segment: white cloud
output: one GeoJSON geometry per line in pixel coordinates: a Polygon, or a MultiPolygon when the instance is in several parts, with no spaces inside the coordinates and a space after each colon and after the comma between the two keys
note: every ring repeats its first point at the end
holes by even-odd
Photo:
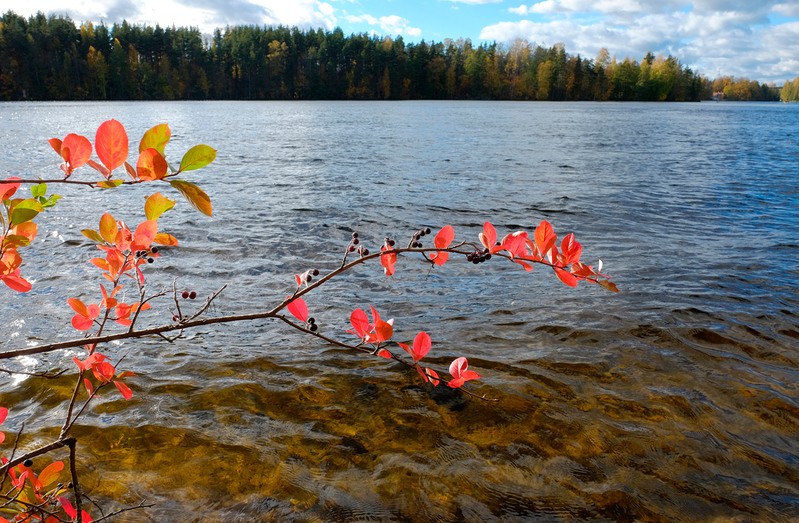
{"type": "Polygon", "coordinates": [[[685,65],[710,77],[727,74],[780,83],[799,74],[799,22],[770,25],[768,11],[790,16],[794,2],[787,6],[774,2],[752,3],[741,1],[702,0],[694,2],[693,8],[654,8],[655,3],[662,6],[671,0],[543,0],[537,3],[512,8],[511,12],[522,16],[547,15],[543,17],[512,22],[505,21],[485,26],[480,33],[480,39],[510,42],[519,38],[545,46],[563,42],[568,52],[593,58],[603,46],[620,59],[627,57],[640,61],[647,52],[675,56],[685,65]],[[747,9],[731,9],[748,5],[747,9]]]}
{"type": "Polygon", "coordinates": [[[229,25],[286,25],[290,26],[334,28],[338,23],[333,6],[328,2],[317,0],[123,0],[102,1],[92,0],[67,4],[51,0],[31,0],[13,9],[19,14],[28,16],[40,11],[50,14],[65,14],[78,22],[89,20],[96,22],[103,21],[110,23],[126,20],[130,23],[167,26],[195,26],[206,32],[229,25]]]}
{"type": "Polygon", "coordinates": [[[378,18],[368,14],[354,16],[347,16],[346,20],[352,23],[365,23],[372,26],[379,26],[383,34],[402,35],[413,37],[421,36],[422,32],[420,28],[411,26],[409,20],[396,15],[383,16],[378,18]]]}
{"type": "Polygon", "coordinates": [[[472,5],[478,5],[496,3],[502,2],[504,0],[449,0],[450,2],[455,3],[460,3],[472,5]]]}
{"type": "Polygon", "coordinates": [[[791,2],[789,3],[781,3],[777,4],[772,7],[772,12],[773,12],[782,16],[793,18],[795,17],[799,17],[799,2],[791,2]]]}

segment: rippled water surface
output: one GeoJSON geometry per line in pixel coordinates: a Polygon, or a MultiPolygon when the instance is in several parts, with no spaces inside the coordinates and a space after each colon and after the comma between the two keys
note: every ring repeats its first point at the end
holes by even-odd
{"type": "MultiPolygon", "coordinates": [[[[84,485],[110,508],[144,499],[155,506],[123,516],[128,521],[373,521],[789,521],[799,515],[799,106],[773,104],[319,103],[184,103],[0,104],[0,173],[25,177],[55,177],[58,160],[45,140],[74,131],[92,136],[97,124],[113,116],[136,138],[155,123],[169,122],[175,136],[166,153],[176,159],[193,143],[209,143],[220,150],[214,166],[191,175],[213,196],[215,217],[205,218],[182,204],[161,225],[182,242],[157,261],[152,285],[169,286],[174,278],[203,295],[229,284],[210,314],[229,314],[267,307],[291,292],[295,271],[335,268],[354,229],[373,250],[385,235],[405,239],[418,227],[452,224],[460,238],[474,239],[487,219],[503,233],[550,220],[561,235],[574,230],[588,260],[601,259],[623,292],[615,296],[595,287],[566,288],[541,268],[531,274],[500,261],[474,266],[457,259],[434,272],[408,257],[399,259],[397,278],[384,278],[378,265],[363,267],[306,298],[324,333],[344,339],[350,309],[375,304],[386,317],[394,317],[398,340],[427,329],[433,339],[431,362],[445,367],[453,356],[465,355],[484,378],[473,390],[500,400],[493,404],[423,387],[415,373],[395,364],[324,345],[273,321],[200,329],[171,344],[157,339],[121,343],[110,350],[136,372],[131,403],[106,394],[78,429],[84,485]]],[[[29,249],[25,273],[37,283],[27,296],[2,291],[0,338],[4,350],[71,336],[66,297],[94,293],[91,247],[78,231],[95,226],[103,206],[133,224],[140,219],[141,189],[87,193],[63,187],[64,200],[40,222],[40,241],[29,249]]],[[[14,408],[4,428],[11,433],[24,422],[29,445],[52,436],[75,375],[48,382],[0,377],[0,403],[14,408]]],[[[52,362],[72,373],[71,352],[12,363],[31,370],[52,362]]],[[[151,323],[167,322],[171,312],[150,314],[151,323]]]]}

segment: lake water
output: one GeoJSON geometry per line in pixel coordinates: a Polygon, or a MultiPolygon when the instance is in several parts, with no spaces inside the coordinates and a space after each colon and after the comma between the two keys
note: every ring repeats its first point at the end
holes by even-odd
{"type": "MultiPolygon", "coordinates": [[[[396,364],[327,346],[272,321],[198,329],[172,344],[156,339],[122,343],[107,349],[137,373],[130,403],[106,393],[78,430],[84,487],[109,508],[146,501],[155,506],[125,515],[122,521],[356,521],[788,521],[799,512],[799,105],[712,103],[688,104],[496,103],[492,102],[280,103],[208,103],[0,104],[0,174],[56,178],[58,159],[45,140],[75,131],[92,137],[98,124],[112,116],[125,124],[134,142],[152,125],[168,121],[175,136],[166,153],[174,162],[194,143],[208,143],[220,151],[213,166],[186,176],[204,186],[214,201],[215,216],[208,219],[181,203],[161,221],[182,243],[157,261],[150,282],[167,288],[174,279],[204,296],[228,283],[210,314],[231,314],[268,308],[293,290],[293,274],[316,266],[325,273],[337,266],[353,230],[374,250],[386,235],[405,241],[417,228],[452,224],[460,239],[474,240],[487,219],[503,234],[549,220],[560,235],[575,231],[587,262],[600,258],[623,292],[614,295],[594,286],[564,287],[543,267],[531,273],[499,260],[475,266],[456,259],[436,271],[403,256],[392,280],[375,263],[329,283],[306,299],[323,332],[345,340],[350,310],[372,304],[395,321],[396,339],[407,340],[423,329],[434,338],[429,360],[440,367],[462,354],[484,378],[471,390],[500,400],[494,404],[424,387],[414,373],[396,364]]],[[[2,291],[0,347],[7,350],[46,340],[74,338],[66,297],[95,295],[97,271],[85,261],[95,253],[78,231],[95,226],[103,207],[132,224],[140,221],[143,189],[87,192],[68,187],[57,190],[68,197],[40,221],[40,241],[28,250],[24,273],[37,283],[27,296],[2,291]]],[[[74,379],[70,351],[46,358],[12,362],[31,370],[51,361],[73,374],[51,382],[0,377],[0,404],[13,407],[6,433],[26,422],[26,442],[33,444],[55,434],[44,415],[64,409],[74,379]]],[[[171,315],[166,303],[146,321],[165,324],[171,315]]]]}

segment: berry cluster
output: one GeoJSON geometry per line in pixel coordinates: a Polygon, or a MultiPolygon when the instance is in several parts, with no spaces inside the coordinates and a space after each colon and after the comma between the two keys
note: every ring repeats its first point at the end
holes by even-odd
{"type": "Polygon", "coordinates": [[[361,245],[360,244],[359,234],[353,231],[352,236],[347,248],[348,252],[357,252],[361,256],[366,256],[369,254],[369,250],[361,245]]]}
{"type": "Polygon", "coordinates": [[[153,263],[155,261],[151,254],[158,254],[158,248],[154,246],[149,250],[139,250],[135,252],[136,259],[145,259],[149,263],[153,263]]]}
{"type": "Polygon", "coordinates": [[[318,330],[318,326],[315,321],[315,318],[311,317],[309,317],[306,322],[307,326],[307,327],[311,332],[315,332],[318,330]]]}
{"type": "Polygon", "coordinates": [[[184,290],[181,295],[183,299],[189,299],[194,300],[197,296],[197,295],[196,291],[191,290],[193,291],[184,290]]]}
{"type": "Polygon", "coordinates": [[[301,276],[300,274],[300,279],[305,283],[310,283],[313,279],[313,277],[318,276],[321,272],[317,269],[311,269],[307,271],[305,271],[301,276]]]}
{"type": "Polygon", "coordinates": [[[414,248],[422,248],[423,246],[422,242],[419,240],[426,235],[431,234],[431,230],[428,226],[428,228],[424,228],[419,230],[415,232],[410,243],[409,242],[409,247],[414,248]]]}
{"type": "Polygon", "coordinates": [[[476,250],[473,252],[466,255],[467,261],[477,264],[490,260],[492,256],[489,249],[486,248],[481,250],[476,250]]]}

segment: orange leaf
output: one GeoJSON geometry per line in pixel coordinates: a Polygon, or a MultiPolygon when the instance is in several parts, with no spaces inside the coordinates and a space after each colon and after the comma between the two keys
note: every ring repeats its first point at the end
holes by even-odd
{"type": "Polygon", "coordinates": [[[158,227],[158,223],[153,220],[148,220],[139,224],[133,236],[133,240],[129,248],[133,251],[138,250],[149,250],[157,233],[158,227]]]}
{"type": "Polygon", "coordinates": [[[74,298],[70,298],[66,301],[68,301],[69,306],[78,314],[82,316],[88,317],[89,313],[88,309],[84,303],[80,299],[74,298]]]}
{"type": "Polygon", "coordinates": [[[64,469],[64,463],[60,461],[56,461],[44,468],[40,473],[37,480],[39,488],[46,488],[56,480],[58,479],[59,473],[64,469]]]}
{"type": "Polygon", "coordinates": [[[91,157],[92,149],[91,142],[83,136],[75,134],[68,134],[61,143],[61,149],[60,153],[62,157],[68,164],[67,170],[67,174],[71,173],[76,169],[86,164],[91,157]]]}
{"type": "Polygon", "coordinates": [[[168,169],[167,163],[163,156],[156,149],[150,148],[141,152],[137,161],[136,170],[139,179],[149,181],[164,179],[168,169]]]}
{"type": "Polygon", "coordinates": [[[169,234],[165,233],[159,233],[154,236],[153,243],[166,246],[178,246],[178,240],[173,236],[169,234]]]}
{"type": "Polygon", "coordinates": [[[95,137],[95,148],[97,155],[104,166],[108,169],[109,173],[123,164],[128,156],[128,137],[123,125],[117,121],[112,119],[102,123],[98,128],[95,137]]]}
{"type": "Polygon", "coordinates": [[[173,208],[175,204],[175,201],[163,196],[160,192],[150,195],[145,202],[145,215],[148,220],[156,220],[165,212],[173,208]]]}

